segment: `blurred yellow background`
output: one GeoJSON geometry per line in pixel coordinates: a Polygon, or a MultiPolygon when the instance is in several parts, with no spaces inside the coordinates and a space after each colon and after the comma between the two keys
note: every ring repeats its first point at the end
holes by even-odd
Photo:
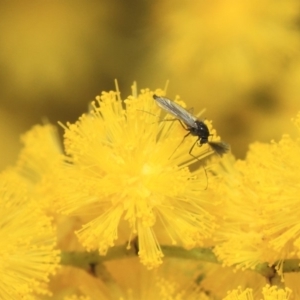
{"type": "Polygon", "coordinates": [[[156,1],[100,1],[66,0],[62,1],[46,0],[0,1],[0,61],[1,65],[0,112],[0,169],[14,163],[20,148],[19,136],[32,126],[47,118],[52,123],[69,121],[74,122],[87,108],[89,102],[102,91],[114,89],[114,78],[118,79],[123,98],[129,95],[132,82],[136,80],[139,88],[163,88],[167,80],[170,80],[167,96],[172,99],[178,94],[195,112],[206,107],[205,118],[212,120],[223,140],[231,144],[233,154],[243,159],[250,143],[256,141],[268,142],[272,139],[278,140],[283,133],[297,133],[290,120],[300,109],[300,2],[292,0],[266,0],[156,1]]]}

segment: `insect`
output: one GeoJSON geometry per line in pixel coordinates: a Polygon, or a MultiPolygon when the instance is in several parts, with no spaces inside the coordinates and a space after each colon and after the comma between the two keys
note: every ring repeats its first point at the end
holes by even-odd
{"type": "MultiPolygon", "coordinates": [[[[228,152],[230,148],[229,145],[221,141],[215,142],[209,141],[209,137],[211,135],[207,126],[204,122],[199,120],[194,116],[182,107],[176,103],[167,98],[158,96],[154,94],[153,97],[157,103],[159,107],[160,107],[177,118],[180,123],[183,127],[183,128],[189,132],[184,136],[182,141],[189,135],[197,136],[198,138],[192,146],[189,152],[191,156],[196,157],[192,153],[193,148],[198,142],[200,147],[204,144],[208,144],[217,154],[221,156],[227,152],[228,152]]],[[[179,146],[174,150],[176,151],[179,146]]]]}

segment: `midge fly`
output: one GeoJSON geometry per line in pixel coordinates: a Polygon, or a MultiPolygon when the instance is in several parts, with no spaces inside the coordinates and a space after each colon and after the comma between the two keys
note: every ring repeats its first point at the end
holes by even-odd
{"type": "Polygon", "coordinates": [[[176,103],[167,98],[158,96],[153,94],[153,97],[157,103],[159,107],[160,107],[177,118],[184,129],[189,132],[184,136],[182,141],[189,135],[197,136],[198,138],[190,149],[189,154],[194,157],[196,157],[191,153],[194,147],[199,141],[199,147],[207,143],[217,154],[221,156],[225,153],[229,151],[230,148],[229,145],[221,141],[219,142],[214,142],[207,140],[211,135],[208,128],[206,124],[198,119],[187,111],[182,107],[176,103]]]}

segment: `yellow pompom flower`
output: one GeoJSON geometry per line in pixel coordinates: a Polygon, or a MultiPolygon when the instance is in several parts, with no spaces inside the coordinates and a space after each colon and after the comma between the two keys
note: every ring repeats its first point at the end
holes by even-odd
{"type": "Polygon", "coordinates": [[[31,193],[32,197],[37,198],[37,202],[46,212],[52,216],[56,211],[56,202],[53,195],[54,193],[53,174],[55,174],[58,167],[62,160],[64,159],[62,146],[59,140],[58,132],[56,127],[50,124],[43,125],[36,125],[20,137],[23,147],[20,151],[16,165],[16,172],[24,178],[31,193]]]}
{"type": "MultiPolygon", "coordinates": [[[[113,246],[118,237],[118,226],[129,226],[127,239],[131,240],[133,236],[138,235],[139,253],[142,263],[150,268],[160,265],[163,254],[156,234],[164,230],[173,244],[179,243],[187,247],[198,245],[206,238],[210,237],[215,225],[213,218],[206,208],[211,205],[209,200],[203,196],[207,183],[205,171],[202,167],[192,172],[189,167],[196,161],[189,153],[196,137],[188,137],[181,143],[186,132],[177,121],[163,121],[158,118],[160,110],[153,99],[153,92],[144,89],[138,96],[134,86],[133,95],[122,101],[118,92],[103,92],[92,105],[91,111],[81,116],[75,124],[69,124],[65,127],[64,142],[69,161],[61,170],[61,206],[64,213],[84,216],[90,219],[77,233],[79,239],[87,250],[99,249],[100,254],[105,255],[109,247],[113,246]]],[[[199,160],[213,153],[207,144],[200,147],[194,147],[193,153],[199,160]]],[[[156,90],[155,94],[163,94],[162,90],[156,90]]],[[[207,124],[211,131],[211,125],[208,121],[207,124]]]]}
{"type": "Polygon", "coordinates": [[[252,292],[252,290],[248,288],[244,290],[240,289],[242,288],[240,286],[238,289],[230,291],[226,297],[222,300],[254,300],[252,292]]]}
{"type": "MultiPolygon", "coordinates": [[[[291,296],[292,292],[289,288],[284,289],[280,289],[275,286],[266,285],[263,289],[262,292],[263,296],[263,300],[289,300],[291,296]]],[[[228,295],[222,300],[259,300],[257,299],[261,300],[261,298],[254,298],[253,295],[253,290],[248,288],[244,290],[242,290],[239,286],[239,288],[228,293],[228,295]]]]}
{"type": "Polygon", "coordinates": [[[41,181],[43,176],[48,173],[55,169],[56,165],[63,157],[63,150],[59,140],[57,130],[54,125],[48,124],[43,125],[36,125],[27,132],[21,136],[21,140],[23,147],[19,155],[17,163],[17,169],[22,175],[33,183],[41,181]]]}
{"type": "Polygon", "coordinates": [[[288,288],[282,289],[278,288],[275,286],[266,285],[263,289],[262,291],[264,298],[264,300],[289,300],[292,294],[292,291],[288,288]]]}
{"type": "MultiPolygon", "coordinates": [[[[280,275],[282,275],[282,261],[286,259],[299,258],[300,236],[300,203],[298,195],[300,172],[300,140],[284,135],[280,141],[267,144],[257,143],[252,144],[245,161],[236,161],[229,170],[230,163],[225,167],[228,171],[222,181],[216,182],[214,191],[217,198],[224,197],[223,218],[220,218],[221,225],[216,237],[219,242],[215,248],[215,253],[224,265],[240,267],[244,269],[250,268],[254,269],[258,264],[263,263],[275,264],[280,275]]],[[[299,129],[300,113],[294,122],[299,129]]]]}
{"type": "Polygon", "coordinates": [[[58,195],[57,190],[60,186],[56,176],[57,170],[64,159],[63,148],[59,138],[58,132],[56,127],[48,123],[42,125],[35,125],[28,131],[22,135],[21,140],[23,147],[20,151],[16,165],[15,170],[26,183],[30,195],[45,214],[49,216],[57,229],[57,244],[60,250],[82,250],[82,246],[78,244],[78,240],[74,234],[74,230],[80,228],[81,221],[79,218],[66,216],[57,212],[59,203],[57,200],[58,195]]]}
{"type": "Polygon", "coordinates": [[[1,283],[0,284],[0,299],[6,300],[17,299],[35,299],[33,294],[48,294],[47,289],[42,287],[49,281],[49,275],[54,273],[58,267],[59,259],[59,254],[57,250],[54,250],[55,244],[55,233],[51,225],[50,220],[37,209],[35,204],[28,198],[24,184],[14,172],[7,171],[0,175],[0,255],[1,259],[0,268],[1,283]]]}
{"type": "Polygon", "coordinates": [[[163,37],[155,39],[157,45],[155,53],[158,62],[163,62],[162,67],[158,75],[165,74],[172,74],[172,80],[190,95],[198,95],[200,90],[202,99],[215,99],[211,105],[216,105],[218,111],[224,112],[220,107],[227,109],[229,102],[241,101],[239,95],[253,88],[272,84],[284,70],[290,60],[298,56],[299,34],[296,24],[299,17],[299,2],[294,0],[281,1],[261,0],[246,0],[242,2],[237,0],[190,1],[186,3],[177,0],[172,2],[166,1],[161,1],[156,5],[153,17],[154,23],[153,28],[164,31],[163,37]]]}

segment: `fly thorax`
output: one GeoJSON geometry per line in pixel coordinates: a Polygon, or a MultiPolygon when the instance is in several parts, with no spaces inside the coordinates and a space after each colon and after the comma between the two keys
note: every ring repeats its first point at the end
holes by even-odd
{"type": "Polygon", "coordinates": [[[196,133],[192,133],[190,134],[196,135],[200,138],[201,138],[202,143],[207,143],[209,135],[210,135],[209,130],[207,126],[204,122],[200,121],[195,121],[195,125],[194,132],[196,133]]]}

